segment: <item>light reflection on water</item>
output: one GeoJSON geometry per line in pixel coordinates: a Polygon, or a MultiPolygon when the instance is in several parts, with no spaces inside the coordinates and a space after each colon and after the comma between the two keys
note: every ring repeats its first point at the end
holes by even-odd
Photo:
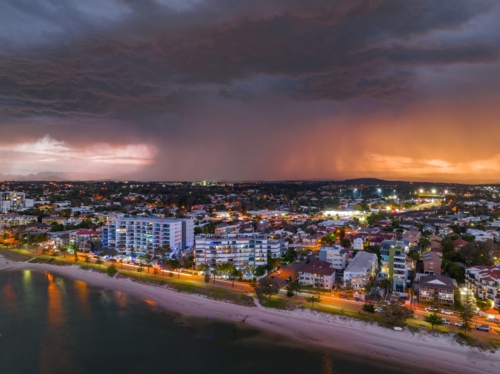
{"type": "Polygon", "coordinates": [[[40,350],[40,372],[50,374],[54,367],[62,367],[70,370],[64,351],[65,346],[64,325],[66,320],[65,311],[62,304],[63,294],[62,289],[65,281],[60,278],[56,278],[50,273],[46,272],[48,305],[47,306],[47,328],[45,336],[41,341],[40,350]]]}
{"type": "Polygon", "coordinates": [[[134,374],[146,372],[171,373],[231,373],[246,374],[283,372],[289,374],[299,373],[350,374],[387,374],[414,373],[400,368],[396,370],[378,367],[358,359],[329,352],[277,345],[283,341],[282,337],[267,335],[246,326],[218,322],[213,319],[192,319],[179,316],[160,309],[150,300],[141,300],[122,293],[90,287],[84,282],[67,279],[48,273],[24,272],[0,273],[0,374],[107,373],[134,374]]]}
{"type": "Polygon", "coordinates": [[[17,310],[17,296],[15,291],[13,288],[12,284],[8,283],[7,284],[3,286],[2,290],[3,296],[3,303],[2,307],[9,309],[14,311],[17,310]]]}

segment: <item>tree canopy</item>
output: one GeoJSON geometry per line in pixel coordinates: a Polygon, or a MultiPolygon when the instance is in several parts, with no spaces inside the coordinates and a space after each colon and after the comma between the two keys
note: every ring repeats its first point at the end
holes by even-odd
{"type": "Polygon", "coordinates": [[[424,321],[430,324],[433,330],[435,326],[443,325],[442,324],[444,323],[442,317],[435,313],[431,313],[424,316],[424,321]]]}
{"type": "Polygon", "coordinates": [[[389,304],[385,304],[381,306],[382,310],[382,319],[388,324],[394,326],[403,326],[406,324],[406,320],[414,316],[414,312],[413,309],[407,307],[401,304],[400,305],[397,301],[393,301],[389,304]]]}
{"type": "Polygon", "coordinates": [[[492,260],[493,254],[499,252],[499,246],[492,242],[484,241],[486,242],[477,242],[469,243],[459,249],[459,255],[468,266],[481,265],[492,265],[492,260]]]}
{"type": "Polygon", "coordinates": [[[269,299],[274,295],[279,293],[280,288],[277,281],[276,280],[266,276],[260,279],[255,287],[255,290],[258,297],[261,298],[264,296],[268,296],[269,299]]]}

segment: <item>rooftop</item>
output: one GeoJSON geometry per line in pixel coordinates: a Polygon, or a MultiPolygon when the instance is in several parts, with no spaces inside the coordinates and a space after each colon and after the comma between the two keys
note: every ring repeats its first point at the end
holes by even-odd
{"type": "Polygon", "coordinates": [[[368,252],[360,251],[356,255],[352,261],[349,264],[345,270],[345,272],[362,272],[368,270],[372,266],[373,262],[378,260],[376,255],[368,252]]]}
{"type": "Polygon", "coordinates": [[[454,290],[456,289],[455,283],[454,283],[453,279],[444,276],[439,274],[435,274],[433,275],[426,276],[420,278],[420,287],[424,287],[435,288],[437,287],[441,289],[454,290]]]}
{"type": "Polygon", "coordinates": [[[299,273],[306,273],[317,274],[326,276],[326,275],[330,276],[335,273],[335,269],[331,268],[331,264],[329,262],[317,260],[312,262],[299,271],[299,273]]]}

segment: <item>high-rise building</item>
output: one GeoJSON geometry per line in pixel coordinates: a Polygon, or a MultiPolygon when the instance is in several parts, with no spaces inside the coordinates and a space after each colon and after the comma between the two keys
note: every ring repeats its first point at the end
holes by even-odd
{"type": "Polygon", "coordinates": [[[134,251],[145,253],[169,244],[171,250],[176,251],[194,246],[194,221],[190,219],[180,219],[149,217],[119,216],[121,217],[110,217],[106,225],[103,227],[101,240],[103,247],[114,248],[129,255],[133,246],[134,251]]]}
{"type": "Polygon", "coordinates": [[[405,243],[401,241],[393,241],[385,240],[382,244],[380,249],[381,259],[381,272],[383,277],[391,280],[393,284],[393,291],[398,292],[404,292],[405,288],[407,288],[408,274],[408,270],[406,262],[406,254],[409,248],[405,246],[405,243]]]}
{"type": "Polygon", "coordinates": [[[21,192],[3,191],[5,192],[0,192],[0,213],[6,213],[10,211],[15,211],[22,210],[33,207],[34,203],[32,199],[26,199],[25,193],[21,192]]]}
{"type": "Polygon", "coordinates": [[[196,236],[196,265],[205,264],[212,266],[223,263],[230,262],[245,272],[251,266],[255,268],[260,265],[266,265],[268,253],[272,258],[279,258],[286,250],[287,242],[281,239],[273,239],[266,235],[262,234],[230,234],[226,235],[202,235],[196,236]]]}

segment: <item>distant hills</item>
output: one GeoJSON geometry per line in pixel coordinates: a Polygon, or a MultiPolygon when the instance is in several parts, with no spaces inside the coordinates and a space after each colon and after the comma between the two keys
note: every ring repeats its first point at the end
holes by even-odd
{"type": "MultiPolygon", "coordinates": [[[[440,180],[434,174],[426,180],[424,176],[418,180],[411,178],[407,180],[389,180],[377,178],[358,178],[342,180],[326,179],[302,180],[275,180],[265,181],[261,180],[233,181],[226,180],[225,182],[264,183],[282,183],[304,181],[313,182],[329,182],[346,185],[379,185],[410,184],[417,183],[422,186],[443,184],[450,185],[461,185],[500,184],[499,179],[483,180],[471,180],[459,182],[448,180],[443,180],[436,182],[431,182],[434,180],[440,180]]],[[[0,181],[54,181],[58,182],[63,181],[157,181],[161,180],[168,181],[168,179],[148,179],[139,177],[133,174],[123,174],[107,175],[96,173],[66,172],[54,172],[48,171],[34,174],[22,175],[4,174],[0,173],[0,181]]]]}

